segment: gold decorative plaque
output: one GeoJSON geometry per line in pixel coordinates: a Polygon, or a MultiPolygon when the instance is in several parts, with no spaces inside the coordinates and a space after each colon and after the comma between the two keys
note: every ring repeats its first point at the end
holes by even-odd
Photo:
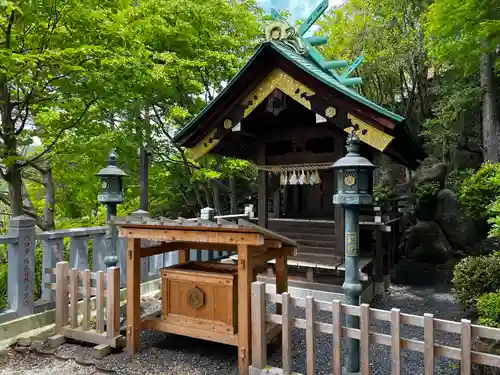
{"type": "MultiPolygon", "coordinates": [[[[390,135],[368,124],[362,120],[349,113],[347,117],[353,125],[358,126],[357,133],[360,139],[360,140],[368,144],[378,150],[382,152],[387,148],[394,138],[390,135]]],[[[349,127],[344,129],[344,131],[350,134],[354,127],[349,127]]]]}
{"type": "Polygon", "coordinates": [[[230,129],[232,126],[232,120],[228,118],[229,119],[225,119],[223,124],[225,129],[230,129]]]}
{"type": "Polygon", "coordinates": [[[356,237],[356,233],[348,232],[346,232],[345,236],[346,248],[345,255],[348,256],[354,256],[358,255],[358,251],[356,237]]]}
{"type": "Polygon", "coordinates": [[[266,77],[252,93],[247,96],[241,104],[246,107],[244,114],[245,118],[265,99],[276,89],[280,90],[285,94],[304,106],[308,109],[311,109],[311,104],[308,98],[316,93],[286,73],[279,69],[275,69],[266,77]]]}
{"type": "Polygon", "coordinates": [[[188,292],[187,299],[188,297],[188,304],[195,309],[197,309],[201,308],[204,304],[204,294],[202,290],[197,287],[193,287],[195,288],[191,288],[188,292]]]}
{"type": "Polygon", "coordinates": [[[356,178],[354,172],[345,172],[344,177],[344,182],[347,186],[351,187],[351,186],[355,185],[356,181],[356,178]]]}
{"type": "Polygon", "coordinates": [[[331,118],[335,116],[336,114],[336,108],[330,106],[328,107],[327,107],[325,111],[325,115],[327,118],[331,118]]]}

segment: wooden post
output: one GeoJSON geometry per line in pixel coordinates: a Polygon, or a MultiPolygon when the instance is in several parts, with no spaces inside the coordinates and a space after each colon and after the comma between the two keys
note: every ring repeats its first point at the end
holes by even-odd
{"type": "MultiPolygon", "coordinates": [[[[117,267],[110,267],[107,271],[107,337],[111,338],[119,335],[120,331],[120,269],[117,267]]],[[[140,307],[140,300],[132,300],[135,304],[139,305],[137,309],[138,311],[140,307]]],[[[140,337],[140,329],[139,331],[139,339],[140,337]]]]}
{"type": "Polygon", "coordinates": [[[90,313],[91,283],[91,277],[90,272],[87,268],[86,270],[82,271],[83,296],[83,314],[82,327],[85,331],[89,330],[90,317],[90,313]]]}
{"type": "Polygon", "coordinates": [[[266,339],[266,325],[265,316],[266,312],[265,289],[265,283],[257,281],[253,283],[251,287],[252,291],[252,309],[251,313],[252,319],[252,367],[262,370],[266,367],[267,340],[266,339]]]}
{"type": "Polygon", "coordinates": [[[56,334],[61,333],[61,329],[68,324],[69,307],[68,294],[68,271],[69,267],[67,262],[58,262],[56,265],[56,321],[55,332],[56,334]]]}
{"type": "Polygon", "coordinates": [[[399,375],[401,368],[401,355],[400,351],[401,347],[400,330],[400,310],[394,307],[391,311],[391,358],[392,362],[391,367],[391,375],[399,375]]]}
{"type": "MultiPolygon", "coordinates": [[[[276,294],[281,294],[288,291],[288,275],[287,256],[277,256],[276,259],[276,294]]],[[[282,313],[281,309],[283,307],[279,304],[277,304],[277,315],[282,313]]]]}
{"type": "Polygon", "coordinates": [[[424,316],[424,375],[434,375],[434,322],[433,314],[425,313],[424,316]]]}
{"type": "Polygon", "coordinates": [[[472,370],[471,351],[471,321],[466,319],[461,319],[461,357],[460,370],[461,368],[460,375],[470,375],[472,370]]]}
{"type": "MultiPolygon", "coordinates": [[[[267,206],[268,202],[267,195],[268,175],[268,171],[259,170],[258,175],[258,224],[263,227],[268,228],[268,213],[267,206]]],[[[266,150],[265,143],[262,143],[259,150],[258,161],[260,165],[265,165],[266,161],[266,150]]]]}
{"type": "Polygon", "coordinates": [[[104,332],[104,318],[105,284],[105,273],[102,271],[98,271],[96,274],[96,332],[100,334],[104,332]]]}
{"type": "Polygon", "coordinates": [[[179,250],[179,264],[183,264],[184,263],[189,262],[190,258],[190,249],[181,249],[183,250],[179,250]]]}
{"type": "Polygon", "coordinates": [[[70,286],[71,288],[69,292],[70,296],[71,310],[70,312],[71,328],[78,328],[78,288],[79,284],[78,273],[78,269],[72,268],[70,272],[70,286]]]}
{"type": "Polygon", "coordinates": [[[360,307],[360,332],[361,336],[360,345],[360,353],[361,351],[360,360],[360,370],[363,375],[370,375],[369,351],[370,349],[370,337],[369,308],[369,304],[362,304],[360,307]]]}
{"type": "Polygon", "coordinates": [[[290,375],[292,371],[292,324],[291,326],[292,321],[291,300],[290,296],[288,292],[284,292],[282,295],[282,359],[283,375],[290,375]]]}
{"type": "Polygon", "coordinates": [[[337,300],[332,302],[332,311],[333,343],[332,341],[333,348],[332,359],[333,375],[341,375],[342,371],[342,361],[341,357],[342,353],[342,332],[341,309],[341,302],[337,300]]]}
{"type": "Polygon", "coordinates": [[[239,370],[241,375],[248,375],[251,353],[251,323],[250,319],[251,305],[251,297],[250,290],[253,274],[252,264],[250,263],[251,259],[249,252],[249,246],[245,245],[238,245],[237,249],[238,255],[238,358],[239,370]]]}
{"type": "Polygon", "coordinates": [[[307,375],[316,375],[316,329],[315,323],[316,313],[314,301],[313,296],[307,296],[306,299],[306,355],[307,371],[307,375]]]}
{"type": "Polygon", "coordinates": [[[130,356],[138,352],[140,348],[140,335],[141,331],[140,322],[140,253],[141,239],[128,238],[127,255],[127,328],[126,332],[127,336],[127,351],[130,356]]]}
{"type": "Polygon", "coordinates": [[[374,291],[375,295],[382,295],[384,291],[384,284],[382,272],[383,266],[384,253],[383,248],[383,234],[378,225],[375,229],[375,245],[374,254],[373,273],[374,291]]]}

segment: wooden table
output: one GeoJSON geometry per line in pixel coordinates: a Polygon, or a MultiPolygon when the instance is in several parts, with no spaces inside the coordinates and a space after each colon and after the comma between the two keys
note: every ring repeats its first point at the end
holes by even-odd
{"type": "MultiPolygon", "coordinates": [[[[117,219],[113,221],[120,229],[120,236],[128,238],[127,259],[127,301],[126,318],[127,350],[130,355],[138,352],[140,348],[140,334],[142,329],[153,329],[238,346],[238,359],[240,374],[247,374],[251,359],[252,328],[251,323],[251,284],[256,278],[254,269],[272,259],[276,259],[276,293],[287,292],[287,257],[297,254],[296,242],[252,223],[240,220],[238,224],[217,224],[205,221],[167,220],[157,221],[148,219],[137,222],[137,219],[117,219]],[[238,287],[238,333],[229,335],[225,333],[203,331],[178,325],[167,324],[161,320],[140,320],[140,258],[178,250],[180,264],[189,261],[190,249],[229,251],[236,251],[238,255],[237,271],[238,287]],[[152,247],[141,247],[141,240],[162,241],[152,247]]],[[[281,313],[279,304],[277,313],[281,313]]],[[[280,332],[269,332],[274,335],[280,332]]]]}

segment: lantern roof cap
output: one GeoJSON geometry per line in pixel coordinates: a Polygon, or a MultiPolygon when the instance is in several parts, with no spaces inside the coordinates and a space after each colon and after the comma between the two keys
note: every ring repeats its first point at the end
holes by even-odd
{"type": "Polygon", "coordinates": [[[101,177],[106,176],[126,176],[127,174],[121,169],[116,166],[117,159],[117,155],[115,151],[116,150],[112,150],[109,155],[108,160],[108,165],[104,168],[99,171],[96,175],[101,177]]]}

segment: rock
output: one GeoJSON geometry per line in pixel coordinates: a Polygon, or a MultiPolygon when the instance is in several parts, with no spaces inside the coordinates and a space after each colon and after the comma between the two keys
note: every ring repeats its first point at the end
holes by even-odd
{"type": "Polygon", "coordinates": [[[44,346],[44,342],[39,340],[35,340],[31,343],[30,347],[30,351],[35,352],[41,352],[44,346]]]}
{"type": "Polygon", "coordinates": [[[9,355],[10,351],[10,349],[8,348],[0,348],[0,359],[1,359],[9,355]]]}
{"type": "Polygon", "coordinates": [[[17,352],[23,354],[29,353],[30,349],[29,347],[17,346],[13,349],[17,352]]]}
{"type": "Polygon", "coordinates": [[[460,208],[460,203],[455,193],[449,189],[442,189],[436,196],[436,209],[434,215],[434,219],[440,226],[446,237],[451,245],[458,249],[463,250],[470,247],[470,243],[468,243],[465,233],[465,226],[466,224],[460,208]]]}
{"type": "Polygon", "coordinates": [[[30,347],[30,346],[32,342],[29,338],[21,338],[17,341],[16,345],[20,347],[30,347]]]}
{"type": "Polygon", "coordinates": [[[455,168],[472,168],[476,169],[480,167],[482,163],[482,155],[480,151],[474,152],[468,150],[457,148],[451,149],[450,155],[451,165],[455,168]]]}
{"type": "Polygon", "coordinates": [[[439,264],[445,263],[449,257],[450,250],[450,246],[439,226],[435,221],[418,221],[417,224],[410,228],[405,246],[405,252],[409,258],[426,263],[439,264]]]}
{"type": "Polygon", "coordinates": [[[443,188],[445,185],[446,176],[447,172],[447,165],[443,163],[437,163],[439,164],[427,165],[422,165],[417,171],[415,175],[412,180],[414,184],[419,183],[427,182],[431,182],[435,181],[440,183],[440,187],[443,188]]]}

